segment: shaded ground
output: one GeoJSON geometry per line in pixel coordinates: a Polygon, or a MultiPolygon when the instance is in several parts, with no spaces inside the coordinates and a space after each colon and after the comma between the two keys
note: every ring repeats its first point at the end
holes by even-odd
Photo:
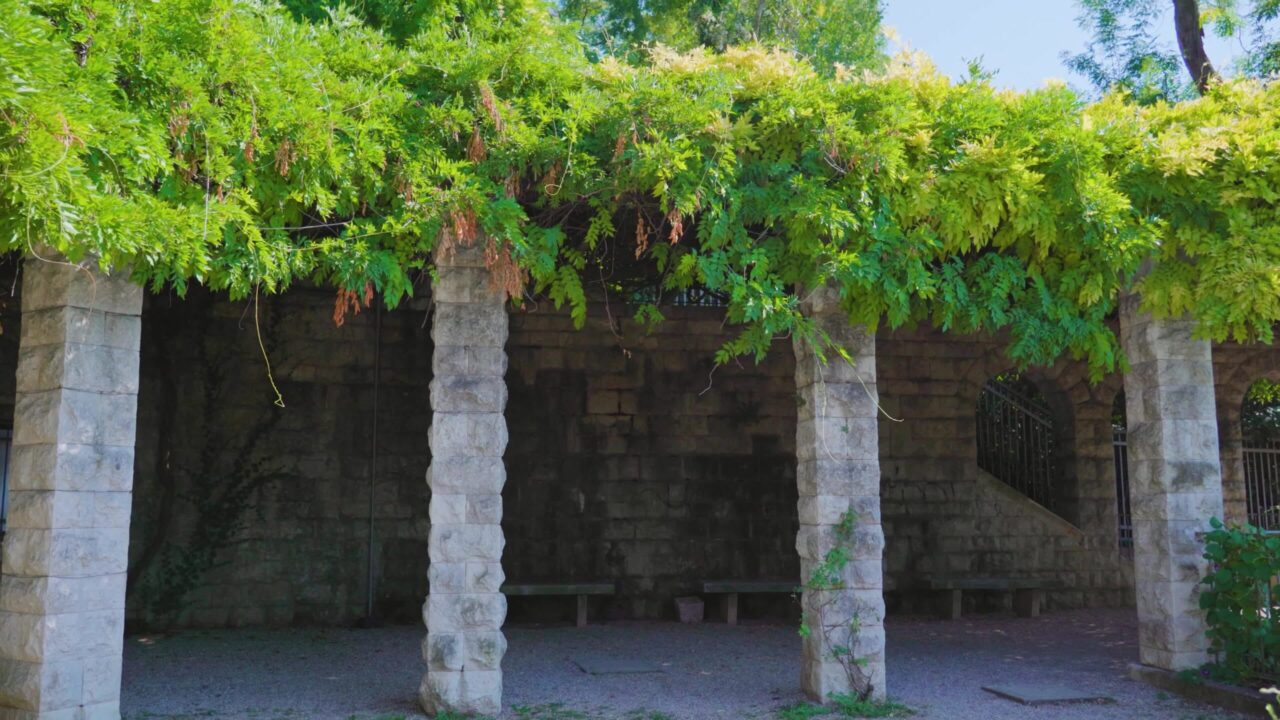
{"type": "MultiPolygon", "coordinates": [[[[801,701],[798,686],[799,641],[794,627],[781,625],[683,626],[672,623],[612,623],[588,627],[508,628],[509,650],[505,663],[507,717],[542,720],[621,719],[634,720],[771,719],[781,707],[801,701]],[[651,662],[662,672],[637,675],[589,676],[571,661],[587,653],[612,653],[651,662]],[[552,709],[553,704],[582,714],[552,709]]],[[[891,618],[887,628],[890,696],[916,709],[917,717],[961,720],[1139,718],[1191,720],[1234,717],[1212,708],[1182,702],[1125,677],[1125,666],[1137,657],[1135,621],[1132,610],[1058,612],[1034,620],[982,615],[955,622],[891,618]],[[985,693],[981,685],[1048,682],[1113,697],[1116,703],[1029,708],[985,693]]],[[[171,718],[239,718],[263,720],[421,717],[414,700],[422,671],[420,645],[424,632],[419,626],[365,630],[236,630],[127,638],[122,712],[127,720],[171,718]]]]}

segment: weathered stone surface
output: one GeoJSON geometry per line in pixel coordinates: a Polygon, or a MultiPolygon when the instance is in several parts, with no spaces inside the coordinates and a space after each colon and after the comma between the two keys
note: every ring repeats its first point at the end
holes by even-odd
{"type": "Polygon", "coordinates": [[[0,610],[16,613],[37,614],[44,612],[52,614],[64,614],[77,611],[86,612],[101,610],[120,610],[124,608],[126,573],[118,573],[80,578],[43,576],[39,577],[27,577],[12,575],[0,576],[0,610]]]}
{"type": "Polygon", "coordinates": [[[16,490],[9,495],[9,519],[17,526],[34,529],[75,528],[128,528],[131,509],[131,494],[127,492],[34,491],[30,490],[16,490]]]}
{"type": "Polygon", "coordinates": [[[1140,310],[1140,299],[1132,294],[1121,299],[1121,342],[1134,370],[1125,377],[1131,503],[1133,511],[1136,593],[1139,618],[1140,662],[1171,670],[1197,667],[1209,659],[1203,612],[1199,607],[1199,581],[1208,570],[1198,533],[1208,529],[1208,519],[1224,515],[1211,345],[1195,338],[1191,319],[1155,319],[1140,310]]]}
{"type": "Polygon", "coordinates": [[[25,348],[21,351],[19,361],[33,370],[17,377],[17,391],[27,393],[58,389],[79,390],[102,393],[137,393],[139,364],[139,350],[130,348],[124,349],[69,342],[61,345],[53,344],[25,348]]]}
{"type": "Polygon", "coordinates": [[[28,259],[23,285],[23,344],[18,358],[11,477],[12,503],[0,582],[0,716],[52,720],[60,718],[117,718],[123,638],[125,586],[138,383],[138,317],[143,293],[122,275],[111,277],[61,264],[28,259]]]}
{"type": "Polygon", "coordinates": [[[506,597],[499,592],[503,577],[500,562],[504,546],[501,491],[505,476],[502,460],[508,441],[506,419],[507,388],[503,377],[508,319],[503,296],[493,288],[487,272],[475,263],[476,253],[468,248],[455,256],[457,263],[441,262],[436,283],[432,336],[436,346],[430,395],[433,416],[429,436],[432,460],[427,478],[432,490],[428,544],[430,588],[423,612],[428,631],[423,650],[428,669],[420,690],[421,703],[428,713],[445,712],[495,714],[501,709],[501,661],[507,646],[501,630],[507,611],[506,597]]]}
{"type": "Polygon", "coordinates": [[[428,714],[451,712],[462,714],[495,715],[501,711],[502,673],[497,670],[465,670],[458,672],[448,671],[428,672],[420,689],[420,701],[428,714]]]}
{"type": "MultiPolygon", "coordinates": [[[[431,526],[429,545],[430,558],[432,562],[439,562],[495,561],[500,560],[505,543],[500,525],[493,524],[473,524],[465,523],[451,525],[435,524],[431,526]]],[[[432,506],[436,502],[433,496],[432,506]]]]}
{"type": "Polygon", "coordinates": [[[508,369],[508,360],[505,350],[500,346],[489,346],[437,345],[433,351],[433,366],[436,374],[443,375],[478,377],[503,377],[508,369]]]}
{"type": "Polygon", "coordinates": [[[458,304],[437,302],[433,317],[432,338],[436,346],[471,347],[502,347],[508,331],[508,315],[504,303],[498,302],[487,304],[458,304]]]}
{"type": "Polygon", "coordinates": [[[10,491],[27,490],[56,490],[102,492],[130,492],[133,484],[133,448],[129,445],[114,446],[60,442],[46,444],[14,445],[10,455],[10,491]]]}
{"type": "Polygon", "coordinates": [[[813,698],[824,702],[831,694],[869,689],[872,698],[885,698],[883,571],[884,536],[880,521],[879,498],[880,490],[878,404],[876,386],[874,337],[849,325],[833,289],[823,288],[809,294],[805,309],[819,326],[858,359],[854,366],[838,358],[824,365],[813,348],[795,340],[797,407],[796,453],[800,527],[795,544],[801,559],[802,581],[807,581],[830,551],[840,546],[847,550],[849,561],[841,570],[838,589],[804,591],[802,601],[805,623],[811,629],[803,644],[802,687],[813,698]],[[838,528],[848,515],[854,519],[850,538],[840,538],[838,528]],[[853,656],[843,663],[837,648],[853,648],[853,656]]]}
{"type": "Polygon", "coordinates": [[[16,526],[8,529],[4,545],[4,571],[8,574],[31,577],[53,576],[79,578],[120,573],[127,571],[128,528],[71,528],[63,529],[27,528],[16,526]]]}
{"type": "Polygon", "coordinates": [[[480,413],[501,413],[505,409],[507,401],[507,388],[503,378],[499,376],[436,375],[430,385],[432,407],[439,412],[480,413]]]}
{"type": "Polygon", "coordinates": [[[138,351],[141,345],[141,320],[136,314],[116,314],[82,308],[63,306],[39,310],[30,310],[24,306],[20,334],[21,345],[25,348],[34,348],[50,345],[61,345],[65,342],[138,351]]]}
{"type": "Polygon", "coordinates": [[[429,435],[433,461],[438,458],[464,457],[468,458],[485,457],[501,458],[507,443],[506,419],[499,413],[464,413],[435,411],[429,435]]]}
{"type": "Polygon", "coordinates": [[[506,481],[506,471],[501,455],[483,457],[471,456],[432,457],[428,480],[433,492],[465,495],[469,493],[486,494],[500,494],[506,481]]]}
{"type": "Polygon", "coordinates": [[[22,294],[22,307],[24,314],[46,309],[68,307],[92,310],[97,312],[130,316],[136,316],[140,313],[144,291],[142,287],[129,281],[126,273],[120,272],[107,276],[90,267],[73,267],[61,262],[51,262],[29,259],[24,264],[24,274],[22,294]]]}

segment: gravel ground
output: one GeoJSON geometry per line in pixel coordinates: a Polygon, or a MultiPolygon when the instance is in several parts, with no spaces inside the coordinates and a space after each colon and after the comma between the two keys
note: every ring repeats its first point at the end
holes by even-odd
{"type": "MultiPolygon", "coordinates": [[[[667,716],[681,720],[773,718],[777,708],[802,700],[797,689],[799,644],[794,626],[699,624],[618,622],[588,627],[507,628],[510,649],[504,663],[508,706],[541,708],[542,712],[522,715],[509,711],[504,717],[653,720],[667,716]],[[587,676],[570,659],[591,652],[614,652],[654,663],[662,672],[639,675],[587,676]],[[553,704],[584,714],[549,712],[553,704]]],[[[891,617],[887,627],[890,695],[918,711],[916,717],[954,720],[1158,718],[1162,720],[1197,720],[1235,717],[1221,711],[1176,700],[1125,677],[1125,666],[1137,657],[1133,611],[1058,611],[1034,620],[984,615],[953,622],[891,617]],[[1116,703],[1029,708],[982,692],[982,685],[1027,682],[1053,683],[1112,697],[1116,703]]],[[[239,718],[259,720],[378,718],[421,718],[414,701],[422,670],[419,626],[371,629],[190,631],[171,636],[135,636],[126,640],[122,711],[127,720],[171,718],[239,718]]]]}

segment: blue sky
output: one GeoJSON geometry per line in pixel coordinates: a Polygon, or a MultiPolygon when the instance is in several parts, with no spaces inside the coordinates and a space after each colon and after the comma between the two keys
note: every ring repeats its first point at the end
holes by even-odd
{"type": "MultiPolygon", "coordinates": [[[[1076,24],[1077,8],[1075,0],[886,0],[886,25],[895,29],[903,43],[929,54],[945,74],[956,76],[965,73],[968,59],[982,58],[984,67],[997,72],[996,85],[1025,89],[1039,87],[1048,78],[1064,79],[1074,85],[1084,85],[1083,80],[1069,74],[1061,59],[1063,50],[1076,52],[1084,48],[1088,38],[1076,24]]],[[[1211,59],[1221,70],[1229,67],[1233,54],[1231,43],[1210,38],[1208,45],[1211,59]]],[[[1170,10],[1161,28],[1171,47],[1175,47],[1170,10]]]]}

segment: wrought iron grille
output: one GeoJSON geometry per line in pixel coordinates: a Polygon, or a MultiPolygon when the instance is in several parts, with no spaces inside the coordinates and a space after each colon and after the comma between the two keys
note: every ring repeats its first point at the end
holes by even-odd
{"type": "Polygon", "coordinates": [[[976,416],[977,432],[977,459],[979,467],[1048,509],[1056,510],[1054,487],[1057,471],[1056,463],[1055,430],[1051,412],[1041,397],[1015,376],[1001,376],[987,381],[979,398],[976,416]]]}
{"type": "Polygon", "coordinates": [[[1113,450],[1116,485],[1117,514],[1118,522],[1118,540],[1120,548],[1131,548],[1133,544],[1133,525],[1130,495],[1127,450],[1127,429],[1123,426],[1113,425],[1113,450]]]}
{"type": "Polygon", "coordinates": [[[1248,520],[1251,525],[1270,531],[1280,531],[1280,440],[1273,439],[1265,442],[1255,441],[1252,447],[1243,448],[1243,459],[1248,520]]]}
{"type": "Polygon", "coordinates": [[[661,299],[677,307],[727,307],[728,299],[725,295],[697,286],[663,293],[656,287],[651,286],[636,290],[630,295],[629,300],[633,304],[657,302],[661,299]]]}

